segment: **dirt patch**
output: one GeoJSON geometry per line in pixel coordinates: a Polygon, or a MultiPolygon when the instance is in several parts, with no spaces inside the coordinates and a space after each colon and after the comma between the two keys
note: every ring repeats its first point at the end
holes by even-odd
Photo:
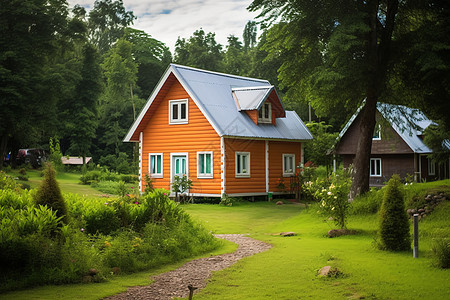
{"type": "Polygon", "coordinates": [[[104,299],[124,300],[127,299],[140,299],[167,300],[176,297],[188,297],[189,293],[188,284],[198,288],[196,292],[205,287],[207,283],[207,279],[211,276],[212,272],[224,269],[232,265],[239,260],[245,257],[268,250],[272,247],[271,245],[251,238],[241,234],[220,234],[215,236],[235,243],[239,245],[238,249],[235,252],[231,253],[194,260],[187,263],[178,269],[152,277],[153,283],[147,286],[130,287],[126,292],[104,299]]]}

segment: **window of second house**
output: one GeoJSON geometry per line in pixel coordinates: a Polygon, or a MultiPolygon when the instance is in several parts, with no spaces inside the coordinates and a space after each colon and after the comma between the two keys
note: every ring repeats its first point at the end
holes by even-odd
{"type": "Polygon", "coordinates": [[[293,154],[283,154],[283,176],[289,177],[287,176],[293,176],[295,173],[295,155],[293,154]]]}
{"type": "Polygon", "coordinates": [[[370,161],[370,176],[378,177],[381,176],[381,158],[371,158],[370,161]]]}
{"type": "Polygon", "coordinates": [[[187,124],[188,122],[188,99],[184,99],[180,100],[170,100],[169,103],[169,123],[172,124],[187,124]]]}
{"type": "Polygon", "coordinates": [[[151,177],[156,178],[162,178],[163,176],[163,154],[161,153],[150,153],[149,156],[149,172],[151,177]]]}
{"type": "Polygon", "coordinates": [[[235,167],[236,172],[235,173],[236,177],[250,177],[250,153],[248,152],[236,152],[235,157],[236,166],[235,167]]]}
{"type": "Polygon", "coordinates": [[[197,177],[200,178],[213,178],[213,156],[212,152],[197,152],[197,177]]]}
{"type": "Polygon", "coordinates": [[[432,159],[428,158],[428,175],[435,175],[435,163],[432,159]]]}
{"type": "Polygon", "coordinates": [[[261,106],[261,107],[258,112],[258,122],[265,123],[271,123],[272,119],[271,104],[272,103],[266,102],[261,106]]]}
{"type": "Polygon", "coordinates": [[[381,140],[381,125],[379,124],[375,126],[373,136],[373,140],[381,140]]]}

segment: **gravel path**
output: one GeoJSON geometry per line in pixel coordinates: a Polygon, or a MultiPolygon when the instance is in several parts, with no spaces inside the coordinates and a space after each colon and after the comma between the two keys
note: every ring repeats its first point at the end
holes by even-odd
{"type": "Polygon", "coordinates": [[[187,263],[178,269],[152,277],[154,281],[151,285],[132,287],[125,292],[105,299],[117,300],[136,299],[169,300],[175,297],[189,297],[189,292],[188,285],[198,288],[197,291],[205,287],[207,283],[207,279],[211,276],[212,271],[217,271],[229,267],[242,258],[271,249],[271,245],[251,238],[241,234],[220,234],[215,236],[235,243],[239,245],[238,249],[235,252],[231,253],[194,260],[187,263]]]}

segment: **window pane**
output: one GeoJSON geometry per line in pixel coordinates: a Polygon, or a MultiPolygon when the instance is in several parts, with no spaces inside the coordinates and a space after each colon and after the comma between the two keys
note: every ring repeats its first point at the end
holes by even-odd
{"type": "Polygon", "coordinates": [[[370,175],[374,175],[375,166],[373,165],[375,164],[374,160],[370,160],[370,175]]]}
{"type": "Polygon", "coordinates": [[[155,156],[153,155],[149,156],[151,157],[151,173],[154,174],[155,172],[155,156]]]}
{"type": "Polygon", "coordinates": [[[236,158],[237,162],[237,171],[238,175],[240,173],[242,173],[241,164],[241,155],[238,154],[236,158]]]}
{"type": "Polygon", "coordinates": [[[381,175],[381,162],[380,160],[376,160],[376,175],[381,175]]]}
{"type": "Polygon", "coordinates": [[[264,104],[265,111],[264,112],[264,118],[269,119],[269,104],[264,104]]]}
{"type": "Polygon", "coordinates": [[[258,116],[261,120],[263,116],[263,108],[261,108],[258,112],[258,116]]]}
{"type": "Polygon", "coordinates": [[[182,171],[183,175],[186,175],[186,160],[184,159],[182,159],[182,171]]]}
{"type": "Polygon", "coordinates": [[[246,155],[242,155],[242,173],[247,173],[247,157],[246,155]]]}
{"type": "Polygon", "coordinates": [[[199,160],[200,174],[204,174],[205,173],[204,158],[204,154],[199,154],[199,160]]]}
{"type": "Polygon", "coordinates": [[[210,174],[211,172],[211,154],[206,154],[206,173],[210,174]]]}
{"type": "Polygon", "coordinates": [[[161,170],[162,164],[161,159],[162,159],[161,155],[158,155],[157,158],[156,167],[158,175],[159,174],[161,174],[161,170]]]}
{"type": "Polygon", "coordinates": [[[172,118],[173,120],[177,120],[178,118],[178,104],[173,104],[172,107],[172,118]]]}
{"type": "Polygon", "coordinates": [[[181,103],[181,115],[180,119],[186,119],[186,103],[181,103]]]}
{"type": "Polygon", "coordinates": [[[175,172],[176,174],[180,174],[180,165],[179,167],[180,162],[178,158],[176,158],[175,161],[175,172]]]}
{"type": "Polygon", "coordinates": [[[291,156],[289,157],[288,158],[288,164],[289,164],[288,168],[288,172],[291,173],[292,173],[293,169],[293,157],[291,156]]]}

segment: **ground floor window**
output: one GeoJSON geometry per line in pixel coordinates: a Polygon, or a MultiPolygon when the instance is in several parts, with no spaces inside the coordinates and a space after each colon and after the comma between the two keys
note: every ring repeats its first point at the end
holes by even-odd
{"type": "Polygon", "coordinates": [[[200,178],[213,178],[213,157],[212,152],[197,152],[197,177],[200,178]]]}
{"type": "Polygon", "coordinates": [[[432,159],[428,158],[428,175],[435,175],[435,163],[432,159]]]}
{"type": "Polygon", "coordinates": [[[235,165],[236,171],[236,177],[250,177],[250,153],[248,152],[236,152],[235,157],[236,167],[235,165]]]}
{"type": "Polygon", "coordinates": [[[381,176],[381,158],[371,158],[370,161],[370,176],[381,176]]]}
{"type": "Polygon", "coordinates": [[[163,176],[163,166],[162,168],[163,160],[163,154],[161,153],[150,153],[149,156],[149,172],[151,176],[151,177],[158,178],[158,177],[162,178],[163,176]]]}
{"type": "Polygon", "coordinates": [[[295,172],[295,155],[293,154],[283,154],[283,176],[293,176],[295,172]]]}

